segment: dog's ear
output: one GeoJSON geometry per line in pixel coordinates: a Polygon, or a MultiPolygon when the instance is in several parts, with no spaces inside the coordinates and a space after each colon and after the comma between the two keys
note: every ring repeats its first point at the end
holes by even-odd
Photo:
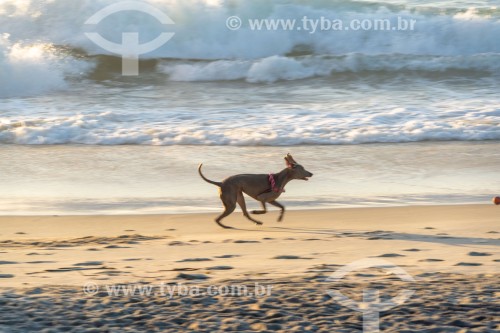
{"type": "Polygon", "coordinates": [[[288,168],[292,168],[297,164],[291,155],[289,153],[284,157],[286,164],[286,165],[288,168]]]}
{"type": "Polygon", "coordinates": [[[294,164],[298,164],[294,159],[290,153],[289,152],[286,156],[289,161],[294,164]]]}

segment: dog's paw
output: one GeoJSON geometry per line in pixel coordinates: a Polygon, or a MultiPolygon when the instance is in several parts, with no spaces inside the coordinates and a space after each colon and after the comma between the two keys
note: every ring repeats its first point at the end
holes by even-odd
{"type": "Polygon", "coordinates": [[[255,222],[257,226],[258,224],[259,226],[264,224],[261,222],[255,222]]]}
{"type": "Polygon", "coordinates": [[[219,226],[225,229],[234,229],[233,227],[227,226],[217,221],[215,221],[219,226]]]}

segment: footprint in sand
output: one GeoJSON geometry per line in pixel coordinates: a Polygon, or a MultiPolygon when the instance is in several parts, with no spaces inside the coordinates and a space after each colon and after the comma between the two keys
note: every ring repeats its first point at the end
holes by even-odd
{"type": "Polygon", "coordinates": [[[428,258],[430,259],[424,259],[418,261],[420,262],[441,262],[445,260],[440,259],[428,258]]]}
{"type": "Polygon", "coordinates": [[[104,263],[101,261],[86,261],[88,262],[83,262],[74,264],[73,266],[102,266],[104,263]]]}
{"type": "Polygon", "coordinates": [[[182,246],[193,245],[191,244],[180,241],[173,241],[169,243],[168,242],[168,246],[182,246]]]}
{"type": "Polygon", "coordinates": [[[430,227],[426,227],[423,229],[426,229],[431,230],[436,228],[430,227]]]}
{"type": "Polygon", "coordinates": [[[303,257],[292,255],[281,255],[271,258],[274,259],[291,260],[309,260],[314,258],[303,257]]]}
{"type": "Polygon", "coordinates": [[[355,276],[360,277],[370,278],[372,277],[376,277],[378,276],[374,274],[364,273],[356,273],[355,276]]]}
{"type": "Polygon", "coordinates": [[[188,259],[179,260],[175,262],[199,262],[208,261],[212,261],[212,259],[208,258],[186,258],[188,259]]]}
{"type": "Polygon", "coordinates": [[[376,257],[387,258],[404,257],[406,256],[404,255],[403,255],[395,253],[386,253],[388,254],[383,254],[376,257]]]}
{"type": "Polygon", "coordinates": [[[106,269],[110,269],[107,267],[97,267],[93,268],[89,267],[61,267],[63,268],[53,269],[48,269],[44,271],[47,272],[55,273],[62,272],[67,272],[80,271],[91,270],[106,269]]]}
{"type": "Polygon", "coordinates": [[[12,274],[0,274],[0,278],[12,278],[15,276],[12,274]]]}
{"type": "Polygon", "coordinates": [[[195,274],[181,273],[177,275],[178,280],[179,279],[196,280],[202,280],[209,279],[210,277],[204,274],[195,274]]]}
{"type": "Polygon", "coordinates": [[[219,256],[215,256],[214,258],[222,259],[231,258],[240,257],[240,255],[221,255],[219,256]]]}
{"type": "Polygon", "coordinates": [[[454,266],[480,266],[483,264],[479,263],[463,262],[459,262],[461,263],[458,263],[454,266]]]}
{"type": "Polygon", "coordinates": [[[482,252],[477,252],[471,251],[473,252],[469,252],[468,255],[471,256],[491,256],[491,254],[490,253],[482,252]]]}
{"type": "Polygon", "coordinates": [[[7,265],[14,264],[18,264],[18,262],[8,261],[0,261],[0,265],[7,265]]]}
{"type": "Polygon", "coordinates": [[[409,249],[405,249],[402,251],[413,252],[418,252],[423,250],[421,249],[415,248],[411,248],[409,249]]]}
{"type": "Polygon", "coordinates": [[[25,263],[29,264],[42,264],[57,263],[57,261],[30,261],[25,263]]]}
{"type": "Polygon", "coordinates": [[[251,243],[260,243],[260,241],[248,240],[237,240],[232,243],[238,244],[251,243]]]}
{"type": "Polygon", "coordinates": [[[231,266],[227,266],[221,265],[219,266],[214,266],[206,268],[208,270],[230,270],[235,268],[231,266]]]}
{"type": "Polygon", "coordinates": [[[200,269],[198,268],[194,268],[186,267],[188,268],[182,267],[184,268],[177,268],[165,270],[160,270],[157,272],[164,272],[164,271],[168,272],[187,271],[195,271],[200,269]]]}

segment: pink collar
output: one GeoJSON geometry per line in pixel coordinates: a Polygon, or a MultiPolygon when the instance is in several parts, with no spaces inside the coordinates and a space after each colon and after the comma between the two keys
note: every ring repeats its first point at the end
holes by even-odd
{"type": "Polygon", "coordinates": [[[275,176],[271,173],[269,173],[269,181],[271,185],[271,191],[273,192],[280,193],[285,192],[285,190],[284,188],[282,189],[276,187],[276,183],[274,177],[275,176]]]}

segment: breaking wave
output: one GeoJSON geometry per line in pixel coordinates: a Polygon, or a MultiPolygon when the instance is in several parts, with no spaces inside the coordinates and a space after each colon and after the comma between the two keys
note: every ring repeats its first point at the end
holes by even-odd
{"type": "MultiPolygon", "coordinates": [[[[212,1],[151,0],[143,1],[161,10],[174,20],[175,25],[165,27],[145,14],[129,11],[114,14],[96,26],[85,25],[86,20],[101,9],[117,1],[103,0],[69,1],[65,0],[42,1],[4,0],[0,5],[0,24],[4,34],[0,41],[0,96],[17,96],[64,88],[70,74],[90,75],[101,55],[114,56],[119,63],[120,57],[98,47],[85,36],[85,32],[96,31],[111,41],[121,43],[122,32],[137,31],[143,43],[152,40],[165,30],[175,32],[174,38],[160,48],[142,56],[142,59],[153,59],[171,81],[245,80],[249,82],[270,82],[326,76],[341,72],[380,71],[443,71],[456,70],[479,71],[496,74],[500,72],[500,44],[497,39],[500,34],[500,10],[494,6],[479,8],[434,8],[422,6],[392,5],[382,2],[336,1],[318,1],[308,5],[299,0],[212,1]],[[227,17],[238,14],[244,21],[250,19],[294,19],[323,17],[342,20],[385,19],[394,20],[398,17],[417,20],[416,29],[411,31],[318,31],[313,34],[307,31],[254,31],[246,24],[237,31],[230,31],[225,24],[227,17]],[[61,56],[60,47],[71,51],[61,56]],[[173,63],[164,59],[178,59],[173,63]],[[70,57],[77,58],[78,66],[70,57]],[[202,61],[193,64],[193,59],[202,61]]],[[[99,71],[113,69],[98,65],[99,71]]]]}

